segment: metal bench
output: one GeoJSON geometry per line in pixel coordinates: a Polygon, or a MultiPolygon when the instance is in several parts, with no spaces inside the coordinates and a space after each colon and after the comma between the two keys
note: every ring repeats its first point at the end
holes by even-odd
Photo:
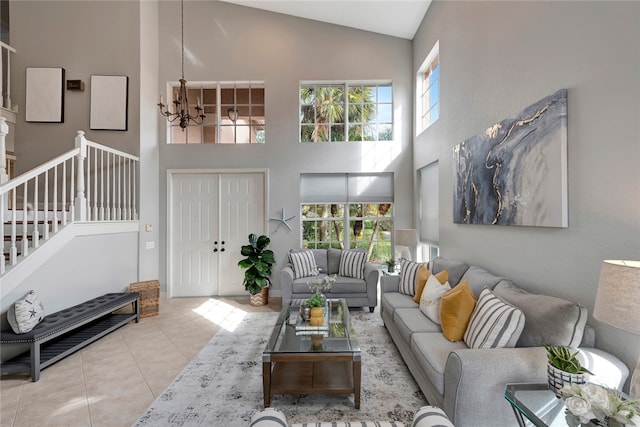
{"type": "Polygon", "coordinates": [[[12,330],[0,331],[0,344],[4,346],[29,344],[30,348],[29,352],[22,354],[2,363],[2,370],[27,367],[30,371],[33,382],[38,382],[41,370],[106,335],[133,320],[139,323],[139,295],[136,291],[128,293],[109,293],[74,306],[46,316],[32,331],[22,334],[16,334],[12,330]],[[132,304],[134,313],[113,313],[132,304]]]}

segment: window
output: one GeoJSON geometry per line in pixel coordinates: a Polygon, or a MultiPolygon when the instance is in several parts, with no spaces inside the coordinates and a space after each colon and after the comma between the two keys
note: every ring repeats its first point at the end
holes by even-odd
{"type": "Polygon", "coordinates": [[[440,73],[439,62],[439,40],[434,46],[418,71],[417,76],[417,103],[416,107],[417,119],[417,134],[426,129],[439,118],[440,104],[440,81],[439,77],[440,73]]]}
{"type": "Polygon", "coordinates": [[[391,173],[381,173],[379,174],[302,174],[301,179],[301,213],[302,225],[301,246],[309,248],[363,248],[367,250],[367,259],[381,263],[392,256],[393,204],[393,177],[391,173]]]}
{"type": "Polygon", "coordinates": [[[392,87],[391,83],[379,84],[357,84],[331,83],[323,84],[305,83],[300,85],[300,142],[376,141],[389,141],[393,139],[393,100],[392,87]]]}
{"type": "MultiPolygon", "coordinates": [[[[170,143],[175,144],[252,144],[265,142],[265,105],[264,84],[251,82],[219,83],[198,83],[190,82],[188,89],[189,106],[193,106],[192,114],[195,114],[195,105],[201,99],[205,117],[202,124],[191,124],[183,131],[179,126],[178,121],[170,123],[170,143]]],[[[171,92],[175,98],[177,88],[173,87],[171,92]]]]}
{"type": "Polygon", "coordinates": [[[435,161],[419,170],[419,234],[418,257],[422,257],[421,261],[427,261],[437,256],[439,252],[438,244],[439,240],[439,162],[435,161]]]}

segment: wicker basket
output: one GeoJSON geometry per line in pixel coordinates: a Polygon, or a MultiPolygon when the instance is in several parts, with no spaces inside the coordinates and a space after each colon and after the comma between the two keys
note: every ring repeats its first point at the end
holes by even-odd
{"type": "Polygon", "coordinates": [[[140,317],[142,318],[159,315],[159,309],[160,284],[158,280],[149,280],[151,281],[135,282],[130,284],[130,292],[138,292],[140,296],[140,317]]]}
{"type": "Polygon", "coordinates": [[[254,295],[250,295],[250,305],[255,306],[264,306],[268,304],[268,291],[269,291],[268,287],[264,287],[259,293],[254,295]]]}

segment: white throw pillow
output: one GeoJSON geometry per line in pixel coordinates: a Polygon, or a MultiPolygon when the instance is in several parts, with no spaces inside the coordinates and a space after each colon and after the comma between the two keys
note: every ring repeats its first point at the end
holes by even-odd
{"type": "Polygon", "coordinates": [[[514,347],[524,327],[524,315],[520,309],[505,302],[491,292],[488,288],[484,288],[481,292],[463,339],[469,348],[493,348],[514,347]]]}
{"type": "Polygon", "coordinates": [[[451,289],[449,282],[441,284],[435,276],[431,274],[428,279],[422,292],[420,300],[420,310],[431,320],[435,323],[440,324],[440,308],[442,295],[451,289]]]}
{"type": "Polygon", "coordinates": [[[31,290],[25,297],[17,301],[9,307],[7,314],[7,319],[11,327],[16,334],[26,333],[32,330],[45,316],[44,309],[35,291],[31,290]]]}
{"type": "Polygon", "coordinates": [[[350,277],[358,279],[364,279],[364,266],[366,259],[366,251],[350,250],[343,250],[341,254],[338,275],[346,277],[350,277]]]}
{"type": "Polygon", "coordinates": [[[289,252],[289,260],[292,265],[295,279],[317,275],[317,267],[314,255],[312,250],[305,250],[298,252],[289,252]]]}

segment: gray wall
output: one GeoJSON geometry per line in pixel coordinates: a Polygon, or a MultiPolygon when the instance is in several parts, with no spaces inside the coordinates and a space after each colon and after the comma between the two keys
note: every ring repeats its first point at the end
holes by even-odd
{"type": "Polygon", "coordinates": [[[74,147],[74,139],[77,130],[85,130],[87,139],[137,155],[139,148],[139,96],[140,66],[139,3],[135,1],[12,1],[10,9],[11,29],[11,44],[18,51],[12,59],[11,90],[13,102],[18,104],[19,110],[15,131],[16,173],[22,173],[74,147]],[[85,92],[65,91],[64,114],[64,123],[25,123],[25,81],[26,67],[62,67],[66,70],[65,79],[81,79],[85,84],[85,92]],[[129,79],[129,94],[128,131],[89,131],[90,103],[90,78],[91,74],[116,75],[127,75],[129,79]]]}
{"type": "MultiPolygon", "coordinates": [[[[442,2],[432,4],[414,40],[413,52],[414,74],[436,41],[440,41],[441,87],[441,112],[439,121],[414,139],[414,168],[418,169],[439,158],[440,165],[440,239],[442,255],[481,265],[493,272],[511,277],[522,287],[532,292],[547,293],[576,300],[592,311],[601,263],[605,259],[640,259],[640,137],[640,50],[637,43],[640,38],[640,2],[442,2]],[[453,224],[452,201],[453,189],[452,147],[560,88],[568,88],[568,164],[569,228],[553,229],[453,224]]],[[[640,354],[640,338],[589,319],[597,329],[597,345],[615,354],[633,369],[640,354]]]]}
{"type": "MultiPolygon", "coordinates": [[[[4,330],[10,328],[6,318],[6,312],[11,304],[18,299],[23,297],[31,290],[35,290],[39,297],[47,314],[56,312],[95,297],[111,292],[125,292],[131,283],[137,281],[137,264],[129,262],[132,259],[136,259],[138,251],[138,232],[119,233],[76,237],[4,297],[0,304],[1,321],[0,328],[4,330]]],[[[0,360],[6,360],[23,351],[14,347],[9,348],[3,347],[0,353],[0,360]]]]}
{"type": "MultiPolygon", "coordinates": [[[[282,208],[296,217],[290,222],[293,232],[280,228],[275,234],[276,222],[269,223],[273,249],[278,261],[274,271],[281,270],[288,249],[299,246],[299,174],[305,172],[395,171],[396,223],[402,229],[412,224],[411,121],[412,86],[410,41],[218,2],[185,2],[185,49],[189,54],[185,60],[185,78],[190,81],[265,80],[266,143],[262,145],[194,145],[188,146],[159,144],[160,154],[159,180],[160,184],[160,277],[165,278],[166,230],[166,170],[174,168],[269,168],[269,217],[279,217],[282,208]],[[298,90],[300,80],[379,80],[393,80],[394,88],[396,138],[395,142],[298,144],[298,90]]],[[[160,58],[160,91],[167,92],[163,82],[175,80],[180,76],[179,2],[160,2],[160,44],[163,48],[160,58]]],[[[274,289],[279,290],[279,275],[275,275],[274,289]]],[[[166,137],[164,128],[161,134],[161,142],[166,137]]]]}

